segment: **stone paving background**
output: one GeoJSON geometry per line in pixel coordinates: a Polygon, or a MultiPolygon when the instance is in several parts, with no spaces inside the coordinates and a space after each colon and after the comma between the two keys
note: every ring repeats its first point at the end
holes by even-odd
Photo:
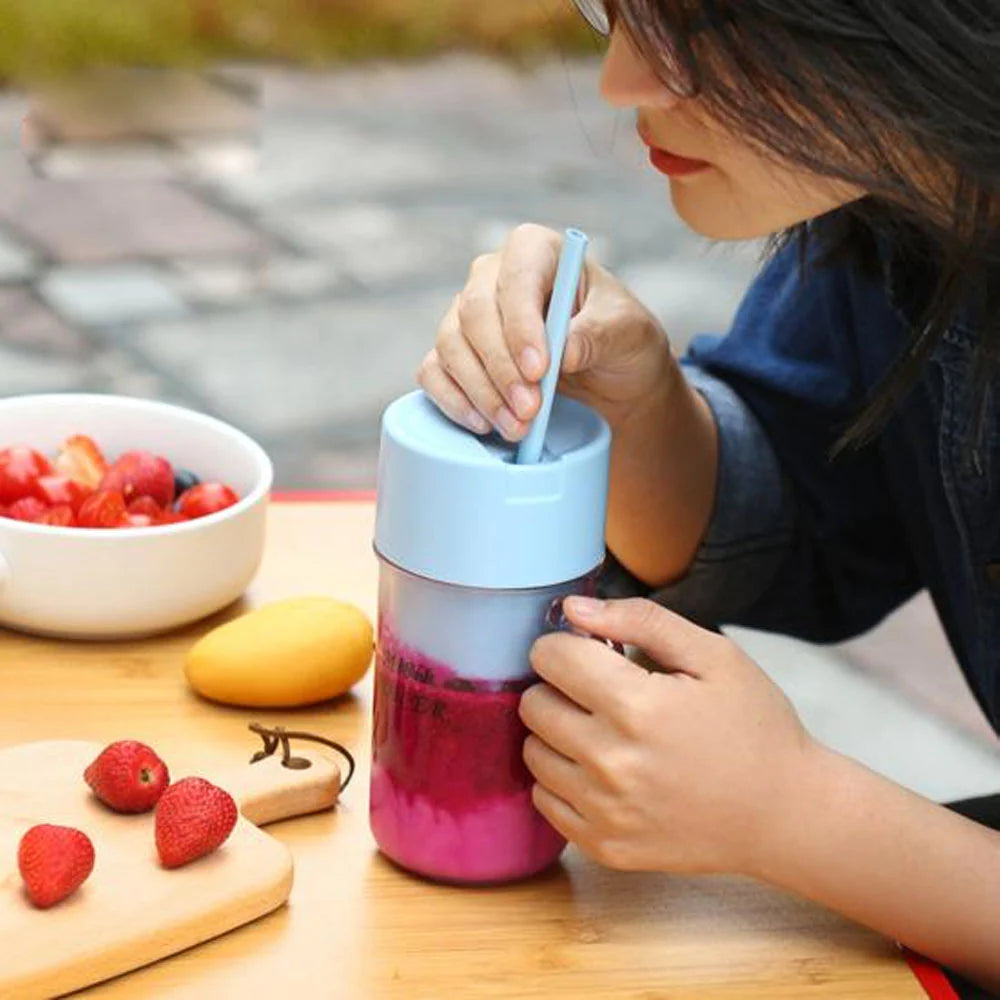
{"type": "MultiPolygon", "coordinates": [[[[474,255],[497,247],[507,229],[524,220],[587,230],[598,254],[663,320],[679,351],[696,331],[724,331],[756,264],[755,247],[708,246],[673,218],[665,181],[646,167],[630,114],[609,109],[598,99],[596,62],[556,59],[526,73],[480,58],[457,56],[421,65],[377,65],[327,73],[232,69],[182,84],[185,101],[163,101],[153,139],[51,149],[44,179],[32,172],[20,144],[26,98],[0,95],[0,394],[76,390],[133,394],[170,400],[218,415],[257,437],[274,458],[280,488],[370,487],[374,485],[379,413],[390,400],[413,386],[413,373],[474,255]],[[248,90],[259,93],[259,146],[248,145],[245,129],[248,90]]],[[[1000,789],[1000,746],[980,717],[957,671],[926,598],[920,598],[869,637],[831,651],[746,632],[741,638],[790,691],[813,730],[915,788],[944,797],[1000,789]]]]}
{"type": "MultiPolygon", "coordinates": [[[[708,252],[673,219],[663,181],[645,167],[631,118],[598,102],[595,64],[557,61],[530,75],[477,59],[455,57],[414,69],[387,66],[319,76],[271,71],[262,73],[259,163],[248,162],[246,145],[223,142],[201,148],[201,159],[179,164],[177,150],[112,151],[104,158],[66,155],[57,180],[33,177],[18,149],[20,103],[10,98],[0,108],[7,131],[0,191],[0,392],[94,388],[167,398],[217,414],[258,437],[276,460],[278,481],[283,487],[371,486],[379,415],[385,403],[411,386],[414,370],[474,255],[497,246],[506,230],[523,220],[582,227],[593,236],[599,253],[666,315],[679,348],[696,329],[723,329],[755,263],[750,252],[727,250],[708,252]]],[[[233,95],[207,84],[189,97],[208,118],[225,117],[233,95]]],[[[192,129],[191,113],[177,127],[192,129]]]]}

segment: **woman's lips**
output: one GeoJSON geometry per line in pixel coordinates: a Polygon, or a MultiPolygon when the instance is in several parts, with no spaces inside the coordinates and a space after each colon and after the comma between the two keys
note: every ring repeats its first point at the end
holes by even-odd
{"type": "Polygon", "coordinates": [[[642,127],[638,126],[639,137],[649,149],[649,159],[652,166],[659,171],[670,177],[685,177],[709,169],[711,165],[707,162],[680,156],[656,146],[642,127]]]}
{"type": "Polygon", "coordinates": [[[710,166],[708,162],[684,158],[652,146],[649,151],[649,160],[654,168],[670,177],[684,177],[707,170],[710,166]]]}

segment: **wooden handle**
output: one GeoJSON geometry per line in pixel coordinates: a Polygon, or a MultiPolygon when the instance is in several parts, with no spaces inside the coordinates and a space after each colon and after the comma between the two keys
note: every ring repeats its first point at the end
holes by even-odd
{"type": "Polygon", "coordinates": [[[336,804],[342,785],[341,770],[335,762],[317,753],[296,748],[296,757],[309,761],[309,768],[295,769],[283,765],[280,754],[269,756],[254,763],[247,763],[210,779],[232,795],[246,819],[258,826],[331,808],[336,804]]]}

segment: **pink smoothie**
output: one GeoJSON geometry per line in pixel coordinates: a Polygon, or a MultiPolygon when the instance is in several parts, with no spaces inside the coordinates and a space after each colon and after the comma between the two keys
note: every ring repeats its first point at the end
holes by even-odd
{"type": "Polygon", "coordinates": [[[529,876],[555,862],[566,843],[531,804],[532,778],[520,757],[527,732],[516,712],[525,684],[500,685],[458,678],[452,669],[401,645],[385,626],[381,626],[377,653],[370,819],[373,832],[382,852],[405,868],[436,879],[460,882],[500,882],[529,876]]]}

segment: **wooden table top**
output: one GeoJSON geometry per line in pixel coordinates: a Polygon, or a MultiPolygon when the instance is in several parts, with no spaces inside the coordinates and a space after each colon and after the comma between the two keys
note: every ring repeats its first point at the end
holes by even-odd
{"type": "Polygon", "coordinates": [[[0,631],[0,745],[61,737],[107,742],[129,736],[151,743],[168,759],[178,749],[209,761],[254,748],[246,723],[255,719],[323,733],[350,746],[359,759],[359,771],[337,812],[292,820],[267,828],[291,848],[297,867],[290,905],[248,927],[80,994],[96,998],[255,998],[281,994],[311,1000],[440,1000],[444,998],[624,998],[665,999],[830,997],[839,1000],[919,998],[926,996],[893,944],[809,903],[741,878],[622,874],[603,870],[569,849],[561,869],[528,883],[495,889],[455,889],[428,884],[399,872],[377,854],[366,822],[371,675],[347,698],[311,710],[271,712],[235,710],[205,703],[186,688],[181,667],[185,651],[207,628],[252,605],[287,596],[321,592],[352,601],[375,616],[377,566],[371,550],[373,508],[370,502],[272,504],[265,562],[244,603],[209,621],[160,639],[122,644],[58,643],[0,631]]]}

